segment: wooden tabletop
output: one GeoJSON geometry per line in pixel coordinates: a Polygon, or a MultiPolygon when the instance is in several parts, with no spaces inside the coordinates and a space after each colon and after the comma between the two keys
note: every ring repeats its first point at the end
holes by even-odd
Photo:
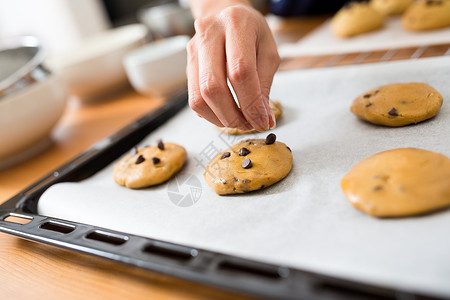
{"type": "MultiPolygon", "coordinates": [[[[250,297],[157,274],[95,257],[20,239],[0,232],[0,294],[3,299],[153,299],[249,299],[250,297]]],[[[53,144],[46,150],[37,156],[23,163],[0,172],[0,203],[4,202],[43,176],[66,162],[96,142],[111,134],[162,104],[165,99],[154,99],[139,95],[130,88],[93,103],[85,104],[76,99],[69,99],[66,111],[52,133],[53,144]]],[[[270,22],[278,44],[296,41],[324,21],[326,17],[283,19],[271,18],[270,22]]],[[[285,69],[299,68],[303,62],[299,59],[295,60],[285,60],[281,67],[285,69]]]]}

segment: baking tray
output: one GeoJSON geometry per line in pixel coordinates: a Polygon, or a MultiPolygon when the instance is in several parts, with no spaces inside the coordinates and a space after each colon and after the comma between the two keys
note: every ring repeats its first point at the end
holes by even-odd
{"type": "Polygon", "coordinates": [[[81,223],[44,216],[37,213],[37,204],[41,195],[51,186],[60,182],[77,182],[89,177],[115,160],[150,133],[185,107],[187,102],[187,91],[181,91],[175,95],[162,107],[127,126],[111,136],[97,143],[69,162],[53,171],[0,206],[0,231],[30,240],[101,257],[191,281],[236,291],[265,298],[280,299],[438,299],[427,295],[349,280],[280,265],[269,264],[216,252],[139,236],[81,223]]]}

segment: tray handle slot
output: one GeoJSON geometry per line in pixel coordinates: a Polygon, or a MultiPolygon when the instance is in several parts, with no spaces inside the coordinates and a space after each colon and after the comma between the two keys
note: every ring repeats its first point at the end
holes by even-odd
{"type": "Polygon", "coordinates": [[[147,254],[159,256],[161,257],[179,261],[184,262],[188,261],[198,255],[198,250],[169,244],[156,243],[152,243],[145,246],[142,250],[142,252],[147,254]]]}
{"type": "Polygon", "coordinates": [[[70,233],[74,231],[76,227],[72,225],[56,222],[52,221],[48,221],[40,225],[40,229],[52,231],[57,232],[64,234],[66,234],[70,233]]]}
{"type": "Polygon", "coordinates": [[[382,289],[370,288],[363,288],[356,285],[348,286],[344,284],[340,283],[336,283],[331,281],[323,281],[314,285],[314,288],[318,294],[325,296],[325,297],[330,296],[335,297],[339,296],[338,299],[357,299],[378,300],[397,299],[396,294],[391,291],[386,291],[382,289]]]}
{"type": "Polygon", "coordinates": [[[2,221],[3,221],[16,224],[23,225],[30,223],[34,218],[30,216],[28,216],[17,214],[9,214],[5,217],[4,217],[2,221]]]}
{"type": "Polygon", "coordinates": [[[123,235],[116,234],[104,231],[97,230],[87,234],[85,237],[87,239],[93,240],[113,245],[118,246],[122,245],[128,241],[128,237],[123,235]]]}
{"type": "Polygon", "coordinates": [[[277,280],[281,279],[287,276],[284,276],[285,271],[279,271],[284,268],[273,266],[266,266],[254,265],[225,260],[221,262],[217,265],[217,270],[222,271],[233,273],[249,275],[272,280],[277,280]]]}

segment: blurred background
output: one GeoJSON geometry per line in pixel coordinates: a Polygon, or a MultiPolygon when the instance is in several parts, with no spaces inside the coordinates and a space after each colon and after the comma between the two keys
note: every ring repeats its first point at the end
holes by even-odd
{"type": "MultiPolygon", "coordinates": [[[[145,10],[153,6],[166,7],[151,14],[162,15],[181,11],[189,5],[185,1],[167,0],[44,0],[37,1],[33,0],[0,0],[0,38],[22,35],[32,35],[38,37],[45,46],[48,55],[56,55],[64,52],[76,45],[85,38],[109,28],[137,22],[139,14],[143,14],[145,10]]],[[[187,32],[177,32],[176,34],[184,34],[187,32]]],[[[160,34],[155,31],[155,35],[160,34]]],[[[186,31],[192,32],[187,28],[186,31]]]]}
{"type": "MultiPolygon", "coordinates": [[[[57,55],[65,52],[78,44],[85,38],[110,28],[135,23],[143,23],[149,27],[152,39],[177,35],[193,35],[193,19],[189,10],[189,0],[38,0],[0,0],[0,39],[7,37],[22,35],[32,35],[38,37],[45,47],[49,56],[57,55]]],[[[268,6],[268,1],[262,0],[253,0],[252,4],[263,11],[268,6]]]]}

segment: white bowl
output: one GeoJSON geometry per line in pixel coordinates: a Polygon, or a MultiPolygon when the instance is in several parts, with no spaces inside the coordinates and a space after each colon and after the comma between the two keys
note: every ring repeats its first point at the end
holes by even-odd
{"type": "Polygon", "coordinates": [[[185,86],[187,81],[186,74],[187,57],[186,46],[191,37],[188,36],[177,36],[153,42],[129,53],[124,60],[124,65],[129,79],[133,87],[139,92],[145,95],[152,96],[165,96],[185,86]]]}
{"type": "Polygon", "coordinates": [[[78,47],[72,50],[68,53],[51,59],[47,61],[49,67],[62,73],[70,93],[82,99],[91,99],[124,87],[127,83],[127,78],[122,63],[124,56],[132,50],[144,44],[147,38],[148,30],[144,24],[132,24],[105,31],[87,39],[78,47]]]}
{"type": "Polygon", "coordinates": [[[139,9],[138,14],[138,20],[148,26],[153,37],[156,38],[168,37],[178,35],[186,35],[193,36],[195,32],[194,29],[194,19],[189,8],[183,7],[176,3],[168,3],[164,1],[156,1],[150,5],[146,5],[139,9]]]}
{"type": "Polygon", "coordinates": [[[41,81],[34,83],[24,89],[0,99],[0,139],[1,143],[0,152],[0,169],[4,169],[31,157],[44,149],[49,145],[51,131],[63,113],[67,99],[67,91],[63,83],[61,75],[53,74],[41,81]]]}

